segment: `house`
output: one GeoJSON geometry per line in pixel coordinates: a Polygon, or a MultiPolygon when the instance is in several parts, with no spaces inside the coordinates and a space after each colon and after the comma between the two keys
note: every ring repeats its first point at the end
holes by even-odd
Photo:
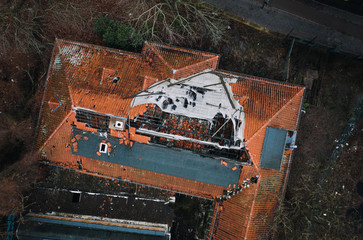
{"type": "Polygon", "coordinates": [[[279,199],[283,198],[290,169],[305,87],[226,71],[218,69],[219,55],[149,42],[145,42],[142,52],[138,54],[87,44],[57,39],[55,44],[49,70],[40,116],[37,145],[42,159],[52,164],[103,177],[110,177],[147,186],[212,200],[216,203],[209,231],[211,239],[248,239],[267,238],[272,235],[271,229],[275,212],[279,199]]]}

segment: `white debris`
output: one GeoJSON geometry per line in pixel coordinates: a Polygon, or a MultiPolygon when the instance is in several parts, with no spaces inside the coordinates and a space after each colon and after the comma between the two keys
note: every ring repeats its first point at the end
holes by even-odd
{"type": "Polygon", "coordinates": [[[188,141],[195,142],[201,144],[213,146],[216,148],[221,149],[236,149],[236,150],[240,149],[243,145],[242,142],[240,146],[223,146],[218,143],[205,141],[195,139],[173,134],[164,133],[156,131],[150,130],[144,128],[140,128],[136,130],[137,133],[146,134],[165,138],[174,140],[183,141],[188,141]]]}
{"type": "MultiPolygon", "coordinates": [[[[59,47],[59,53],[60,55],[65,57],[65,60],[70,62],[73,66],[78,66],[82,64],[82,63],[90,58],[91,54],[90,52],[84,52],[84,50],[82,50],[80,46],[74,45],[73,46],[69,46],[59,47]]],[[[59,61],[59,60],[60,59],[56,60],[59,61]]]]}
{"type": "Polygon", "coordinates": [[[162,202],[166,202],[163,200],[157,199],[147,198],[139,197],[135,197],[135,200],[147,201],[162,202]]]}
{"type": "Polygon", "coordinates": [[[231,87],[228,83],[234,83],[238,80],[235,78],[228,78],[220,76],[208,70],[186,78],[177,80],[171,79],[170,80],[156,83],[150,86],[146,91],[139,94],[134,98],[131,104],[132,107],[143,104],[155,104],[165,112],[194,118],[207,120],[211,122],[216,115],[220,114],[225,118],[232,121],[234,128],[234,141],[240,140],[243,143],[243,137],[245,118],[245,114],[241,105],[234,99],[231,87]]]}
{"type": "Polygon", "coordinates": [[[107,139],[108,135],[107,136],[107,132],[100,132],[98,133],[100,137],[103,137],[107,139]]]}

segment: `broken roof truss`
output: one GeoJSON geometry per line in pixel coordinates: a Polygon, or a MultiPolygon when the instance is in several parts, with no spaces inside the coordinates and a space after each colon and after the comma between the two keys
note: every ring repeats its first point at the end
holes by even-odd
{"type": "MultiPolygon", "coordinates": [[[[156,116],[155,107],[153,113],[139,116],[135,121],[142,123],[140,127],[139,132],[144,134],[176,140],[188,140],[196,143],[213,146],[219,149],[233,149],[237,150],[244,147],[243,134],[244,130],[245,114],[242,107],[234,98],[231,88],[228,83],[237,81],[237,78],[224,78],[216,73],[209,70],[193,75],[193,76],[177,80],[171,79],[156,83],[140,93],[136,95],[131,104],[132,107],[144,104],[155,105],[160,109],[162,113],[169,113],[168,117],[161,122],[156,116]],[[168,125],[175,121],[179,125],[170,127],[170,130],[178,130],[186,119],[190,120],[201,127],[209,129],[206,134],[201,133],[197,134],[200,137],[192,138],[187,136],[174,133],[170,131],[166,133],[155,131],[159,129],[144,128],[145,125],[154,126],[160,124],[162,129],[167,121],[168,125]],[[226,129],[231,128],[227,135],[226,129]],[[217,124],[222,122],[222,126],[217,124]]],[[[187,132],[193,132],[199,129],[182,129],[187,132]]]]}

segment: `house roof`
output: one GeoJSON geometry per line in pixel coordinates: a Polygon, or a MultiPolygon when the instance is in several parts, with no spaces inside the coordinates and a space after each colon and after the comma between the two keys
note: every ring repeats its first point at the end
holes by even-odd
{"type": "Polygon", "coordinates": [[[83,171],[109,176],[206,198],[220,198],[224,199],[214,213],[215,220],[210,233],[216,239],[229,239],[254,238],[258,235],[268,234],[278,200],[285,188],[291,160],[292,149],[283,149],[280,171],[266,168],[260,162],[267,129],[274,128],[293,132],[297,130],[299,115],[304,92],[304,87],[216,69],[219,55],[146,42],[141,55],[77,42],[56,40],[50,65],[41,113],[37,144],[44,158],[56,164],[78,169],[78,161],[82,160],[83,171]],[[99,130],[110,125],[113,120],[126,121],[128,128],[123,132],[112,127],[106,134],[99,130]],[[97,150],[102,144],[108,144],[107,156],[97,150]],[[172,160],[189,156],[173,166],[172,160]],[[143,154],[137,152],[146,149],[150,156],[143,154]],[[239,155],[242,148],[246,152],[246,156],[239,155]],[[82,112],[84,120],[76,118],[82,112]],[[164,148],[156,147],[150,144],[164,145],[164,148]],[[123,150],[124,159],[118,157],[123,150]],[[171,170],[178,165],[179,171],[171,170]],[[198,106],[202,108],[193,113],[198,106]],[[248,155],[248,162],[243,160],[248,155]],[[267,214],[264,220],[260,217],[267,214]]]}
{"type": "Polygon", "coordinates": [[[87,223],[83,224],[78,223],[74,224],[70,221],[66,221],[62,220],[58,221],[51,221],[45,222],[49,219],[42,217],[35,218],[25,217],[25,221],[20,224],[17,233],[17,239],[22,240],[55,239],[99,239],[109,239],[132,240],[162,240],[169,239],[168,236],[158,236],[141,234],[130,232],[124,232],[112,230],[114,229],[100,224],[96,225],[92,225],[91,224],[92,228],[88,228],[91,226],[87,223]]]}
{"type": "Polygon", "coordinates": [[[205,64],[206,61],[211,60],[218,60],[219,56],[216,54],[182,48],[175,47],[151,42],[147,42],[144,46],[144,52],[147,48],[151,48],[168,67],[172,69],[178,70],[182,69],[186,67],[190,67],[196,64],[205,64]]]}
{"type": "MultiPolygon", "coordinates": [[[[111,194],[90,191],[72,190],[56,187],[47,188],[45,187],[38,187],[32,191],[32,193],[26,201],[28,205],[27,212],[17,231],[17,239],[24,239],[111,239],[168,239],[169,230],[174,216],[174,212],[167,199],[162,199],[150,197],[146,198],[141,196],[135,192],[131,193],[120,192],[111,194]]],[[[68,186],[74,188],[74,186],[68,186]]]]}

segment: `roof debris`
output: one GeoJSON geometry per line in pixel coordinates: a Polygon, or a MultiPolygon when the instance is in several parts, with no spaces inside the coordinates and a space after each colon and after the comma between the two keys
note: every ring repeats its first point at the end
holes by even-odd
{"type": "MultiPolygon", "coordinates": [[[[234,129],[234,142],[240,141],[240,149],[243,145],[243,133],[245,118],[245,114],[241,105],[234,99],[231,87],[226,83],[234,83],[238,80],[235,78],[223,78],[208,70],[189,77],[178,80],[173,79],[152,85],[146,91],[149,93],[147,95],[143,94],[136,95],[131,104],[133,106],[144,104],[155,104],[165,112],[188,117],[207,120],[213,124],[213,120],[216,115],[220,114],[226,119],[232,121],[234,129]],[[221,82],[224,84],[215,84],[221,82]],[[210,87],[205,87],[206,84],[210,87]]],[[[174,138],[178,138],[176,135],[174,138]]]]}

